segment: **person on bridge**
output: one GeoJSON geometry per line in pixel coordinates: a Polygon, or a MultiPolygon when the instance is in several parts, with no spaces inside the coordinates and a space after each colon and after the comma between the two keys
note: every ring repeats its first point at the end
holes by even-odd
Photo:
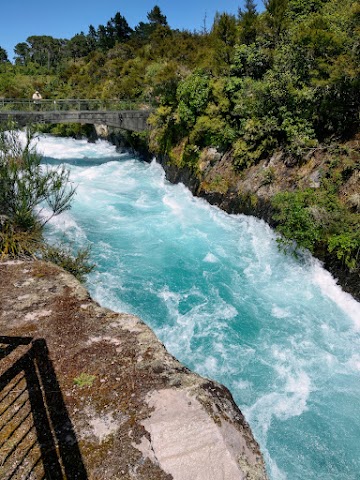
{"type": "Polygon", "coordinates": [[[42,97],[40,93],[36,90],[32,96],[33,101],[35,108],[36,111],[40,110],[40,108],[42,97]]]}

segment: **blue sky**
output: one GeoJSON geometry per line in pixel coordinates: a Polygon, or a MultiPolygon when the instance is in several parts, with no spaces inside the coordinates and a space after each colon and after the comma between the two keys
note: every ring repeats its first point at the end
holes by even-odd
{"type": "MultiPolygon", "coordinates": [[[[236,14],[238,10],[245,0],[129,0],[18,0],[2,0],[1,11],[0,46],[7,51],[9,59],[12,60],[14,47],[17,43],[25,41],[31,35],[50,35],[56,38],[70,38],[81,31],[87,33],[90,23],[96,27],[100,24],[104,24],[119,11],[127,20],[132,28],[140,21],[146,21],[146,14],[157,4],[167,17],[169,25],[173,28],[195,30],[201,30],[204,24],[204,19],[206,14],[208,29],[211,25],[216,11],[232,13],[236,14]]],[[[258,10],[262,8],[262,0],[257,0],[258,10]]]]}

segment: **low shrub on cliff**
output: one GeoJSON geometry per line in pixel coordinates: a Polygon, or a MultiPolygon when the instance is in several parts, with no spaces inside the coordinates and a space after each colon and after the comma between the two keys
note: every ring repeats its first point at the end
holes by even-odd
{"type": "Polygon", "coordinates": [[[90,248],[79,249],[75,254],[71,249],[71,245],[67,245],[61,244],[62,245],[54,246],[46,245],[42,248],[41,253],[42,259],[56,264],[76,277],[80,281],[84,281],[86,275],[92,271],[95,267],[95,265],[89,261],[90,253],[90,248]]]}
{"type": "Polygon", "coordinates": [[[34,255],[38,249],[42,239],[41,232],[39,229],[33,229],[30,231],[25,231],[15,228],[10,219],[3,214],[0,219],[0,247],[1,257],[18,257],[24,255],[34,255]]]}
{"type": "Polygon", "coordinates": [[[277,229],[282,235],[280,242],[285,246],[295,241],[299,248],[307,248],[311,253],[328,252],[334,254],[341,263],[352,271],[360,271],[360,233],[358,227],[358,215],[349,211],[339,200],[336,195],[324,189],[319,190],[307,189],[294,192],[281,192],[273,197],[272,204],[276,211],[274,218],[278,223],[277,229]]]}

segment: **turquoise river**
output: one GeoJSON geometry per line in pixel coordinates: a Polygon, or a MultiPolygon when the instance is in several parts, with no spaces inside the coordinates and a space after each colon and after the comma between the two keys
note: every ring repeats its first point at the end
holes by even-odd
{"type": "Polygon", "coordinates": [[[78,186],[72,209],[51,221],[47,234],[50,242],[65,237],[81,247],[91,245],[91,255],[98,268],[88,277],[87,287],[95,300],[114,310],[134,313],[143,319],[155,332],[171,353],[190,368],[227,386],[250,424],[266,460],[269,477],[273,480],[360,480],[360,305],[338,287],[334,279],[311,257],[299,261],[278,251],[275,234],[267,224],[252,217],[228,214],[193,196],[183,185],[173,185],[166,181],[161,165],[140,162],[128,154],[118,154],[113,146],[103,141],[95,143],[41,136],[37,147],[51,166],[63,161],[70,167],[72,182],[78,186]]]}

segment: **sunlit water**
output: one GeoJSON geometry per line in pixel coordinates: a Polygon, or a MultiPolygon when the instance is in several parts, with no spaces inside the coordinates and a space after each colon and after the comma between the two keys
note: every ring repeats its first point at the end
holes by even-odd
{"type": "Polygon", "coordinates": [[[92,260],[98,265],[96,271],[89,276],[87,286],[93,297],[103,305],[115,310],[135,313],[152,327],[171,353],[192,369],[203,375],[220,381],[228,387],[249,422],[266,460],[269,476],[274,480],[354,480],[360,477],[360,305],[338,287],[330,275],[314,260],[300,262],[279,252],[273,231],[262,221],[241,215],[229,215],[195,197],[183,186],[168,183],[160,166],[154,162],[150,164],[140,162],[130,156],[116,153],[114,147],[104,142],[89,144],[83,141],[42,137],[38,147],[52,164],[56,158],[70,165],[72,181],[78,186],[72,209],[51,222],[48,239],[61,238],[63,234],[80,246],[92,245],[92,260]]]}

